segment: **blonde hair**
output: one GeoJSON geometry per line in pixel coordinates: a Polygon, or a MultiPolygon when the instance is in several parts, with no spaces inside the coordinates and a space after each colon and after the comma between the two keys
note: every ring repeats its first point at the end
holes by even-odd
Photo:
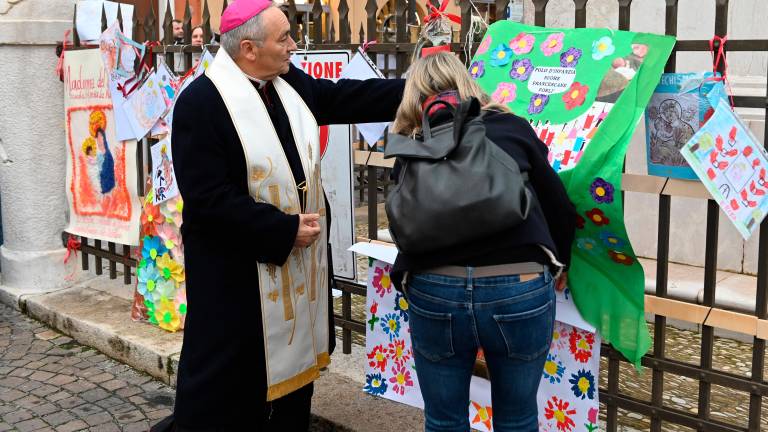
{"type": "Polygon", "coordinates": [[[453,53],[439,52],[417,60],[408,69],[406,82],[402,100],[397,112],[391,132],[406,135],[416,134],[421,128],[422,116],[422,104],[429,97],[447,91],[456,90],[461,101],[474,97],[479,100],[484,110],[492,109],[505,112],[510,111],[506,106],[493,102],[490,98],[474,81],[461,61],[453,53]]]}

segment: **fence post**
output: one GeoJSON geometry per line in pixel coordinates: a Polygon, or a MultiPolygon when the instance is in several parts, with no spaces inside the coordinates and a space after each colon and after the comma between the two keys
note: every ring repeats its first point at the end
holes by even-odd
{"type": "Polygon", "coordinates": [[[347,0],[341,0],[338,7],[339,23],[339,42],[342,43],[347,43],[347,44],[351,42],[351,30],[349,20],[349,12],[350,12],[347,0]]]}
{"type": "Polygon", "coordinates": [[[573,0],[575,7],[575,28],[582,28],[586,27],[586,5],[589,0],[573,0]]]}
{"type": "Polygon", "coordinates": [[[546,7],[549,1],[550,0],[533,0],[535,14],[534,18],[534,22],[536,26],[545,26],[546,16],[546,7]]]}
{"type": "Polygon", "coordinates": [[[619,6],[619,20],[618,24],[619,26],[619,30],[623,30],[628,31],[630,28],[630,9],[632,0],[618,0],[619,6]]]}
{"type": "Polygon", "coordinates": [[[290,26],[290,32],[293,39],[299,43],[303,43],[305,41],[300,41],[298,31],[298,25],[296,21],[297,11],[296,6],[294,0],[288,0],[287,13],[290,26]]]}
{"type": "Polygon", "coordinates": [[[312,13],[313,25],[313,34],[312,36],[314,44],[319,44],[323,43],[323,10],[322,1],[316,0],[313,3],[312,13]]]}
{"type": "Polygon", "coordinates": [[[203,31],[203,41],[204,45],[210,44],[212,37],[212,32],[210,20],[210,13],[208,5],[208,0],[203,0],[202,21],[201,23],[203,31]]]}

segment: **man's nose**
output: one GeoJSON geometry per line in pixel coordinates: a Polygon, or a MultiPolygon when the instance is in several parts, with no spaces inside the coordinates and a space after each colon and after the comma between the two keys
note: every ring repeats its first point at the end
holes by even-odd
{"type": "Polygon", "coordinates": [[[298,48],[296,43],[294,39],[291,36],[290,41],[290,42],[288,50],[291,52],[295,51],[298,48]]]}

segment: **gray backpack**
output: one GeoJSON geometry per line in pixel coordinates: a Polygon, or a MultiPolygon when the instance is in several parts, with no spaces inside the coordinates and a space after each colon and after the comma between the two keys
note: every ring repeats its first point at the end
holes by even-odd
{"type": "Polygon", "coordinates": [[[521,173],[517,161],[486,137],[486,130],[478,99],[472,98],[454,107],[441,99],[431,103],[424,111],[421,136],[411,137],[395,134],[389,134],[384,158],[397,157],[401,167],[396,186],[388,195],[385,206],[392,238],[401,252],[411,254],[427,253],[496,234],[514,227],[526,219],[534,198],[526,187],[527,173],[521,173]],[[452,111],[453,121],[431,128],[427,114],[433,107],[440,104],[452,111]]]}

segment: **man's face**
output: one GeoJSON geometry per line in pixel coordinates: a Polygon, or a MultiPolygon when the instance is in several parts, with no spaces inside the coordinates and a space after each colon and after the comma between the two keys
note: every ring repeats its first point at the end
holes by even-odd
{"type": "Polygon", "coordinates": [[[179,39],[183,39],[184,35],[184,32],[182,23],[177,22],[173,22],[172,25],[174,38],[179,39]]]}
{"type": "Polygon", "coordinates": [[[252,61],[255,67],[265,79],[271,79],[281,74],[287,73],[289,69],[291,53],[298,48],[290,35],[290,25],[284,14],[277,7],[271,7],[263,12],[263,17],[266,35],[265,39],[261,46],[250,45],[250,51],[247,55],[248,59],[252,61]]]}

